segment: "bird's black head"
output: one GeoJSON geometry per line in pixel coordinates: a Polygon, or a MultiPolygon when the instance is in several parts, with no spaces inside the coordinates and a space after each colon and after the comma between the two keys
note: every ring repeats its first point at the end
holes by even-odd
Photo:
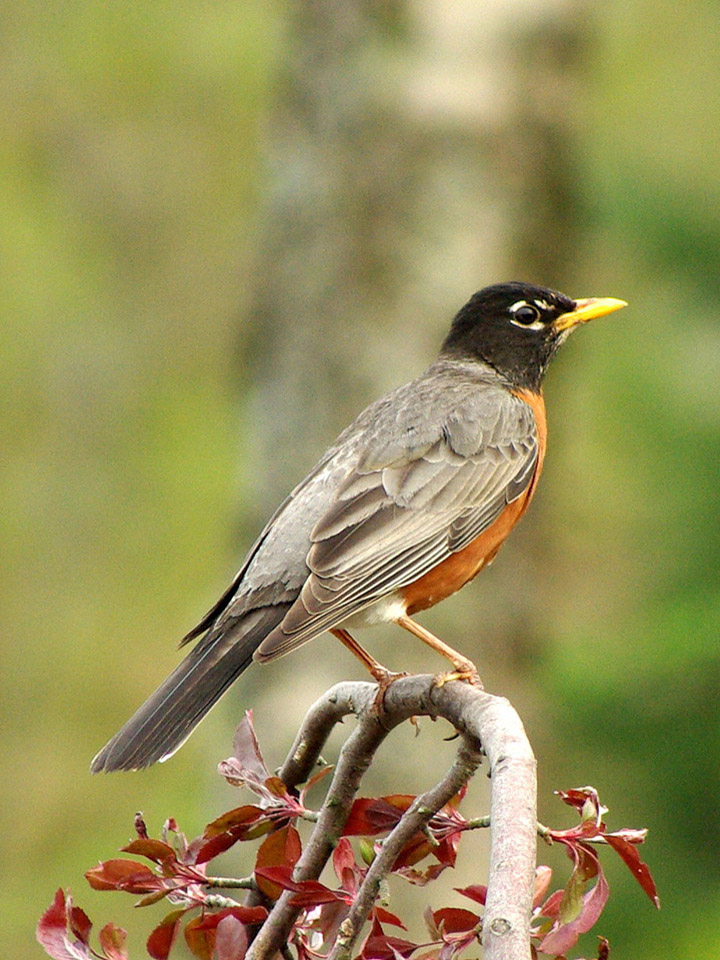
{"type": "Polygon", "coordinates": [[[513,282],[488,286],[472,296],[455,318],[440,355],[462,359],[481,359],[493,367],[515,388],[538,390],[545,371],[556,350],[576,325],[625,306],[625,302],[609,298],[576,300],[556,291],[526,283],[513,282]]]}

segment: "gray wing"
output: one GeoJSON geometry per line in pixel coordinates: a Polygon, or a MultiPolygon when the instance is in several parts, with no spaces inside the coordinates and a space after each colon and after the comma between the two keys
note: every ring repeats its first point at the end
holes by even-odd
{"type": "Polygon", "coordinates": [[[451,379],[439,396],[429,387],[424,393],[416,382],[406,398],[396,396],[393,403],[373,409],[374,423],[365,425],[354,462],[342,480],[329,507],[320,515],[310,534],[311,545],[306,560],[307,574],[298,596],[282,620],[261,645],[254,657],[263,661],[280,656],[400,588],[415,581],[452,554],[460,550],[491,525],[506,506],[524,492],[533,479],[538,457],[538,438],[533,412],[525,402],[489,381],[468,384],[466,376],[462,389],[451,379]]]}

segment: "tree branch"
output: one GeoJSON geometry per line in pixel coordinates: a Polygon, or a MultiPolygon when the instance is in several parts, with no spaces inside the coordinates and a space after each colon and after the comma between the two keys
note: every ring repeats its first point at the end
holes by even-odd
{"type": "MultiPolygon", "coordinates": [[[[454,681],[438,686],[433,676],[412,676],[395,681],[386,692],[381,713],[375,710],[376,684],[360,682],[338,684],[320,698],[309,711],[279,775],[291,787],[307,780],[334,725],[350,714],[357,714],[358,725],[343,746],[328,794],[315,827],[294,872],[295,880],[317,879],[339,839],[362,778],[380,744],[394,727],[413,716],[445,717],[463,736],[463,744],[449,773],[413,805],[385,842],[384,848],[369,871],[357,903],[353,906],[342,942],[336,948],[338,959],[347,955],[374,900],[380,879],[388,874],[406,838],[423,826],[472,775],[479,761],[479,743],[489,760],[491,780],[491,859],[483,937],[486,960],[526,960],[529,956],[529,925],[535,865],[536,821],[535,761],[519,717],[506,699],[495,697],[470,684],[454,681]]],[[[293,893],[287,890],[279,897],[248,952],[248,960],[269,960],[286,944],[299,910],[291,904],[293,893]]]]}
{"type": "Polygon", "coordinates": [[[335,944],[329,956],[329,960],[349,960],[352,948],[356,941],[378,895],[382,880],[389,874],[404,845],[417,833],[423,829],[440,809],[453,798],[470,779],[481,762],[482,754],[477,743],[465,738],[448,773],[437,785],[416,799],[387,838],[372,863],[359,890],[348,916],[343,922],[335,944]]]}

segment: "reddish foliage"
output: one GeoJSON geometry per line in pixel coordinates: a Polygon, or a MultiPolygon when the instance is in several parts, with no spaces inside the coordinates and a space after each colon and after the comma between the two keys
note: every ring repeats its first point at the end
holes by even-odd
{"type": "Polygon", "coordinates": [[[154,960],[166,960],[177,937],[182,919],[186,912],[185,907],[170,912],[150,934],[146,943],[146,948],[149,955],[154,960]]]}
{"type": "MultiPolygon", "coordinates": [[[[457,848],[461,833],[469,828],[467,820],[457,811],[459,796],[430,819],[425,832],[419,832],[408,841],[400,852],[393,866],[393,871],[403,872],[408,879],[422,885],[437,877],[444,867],[455,865],[457,848]],[[442,869],[433,868],[421,873],[409,870],[429,855],[435,856],[442,869]]],[[[378,798],[361,798],[354,801],[348,818],[343,829],[343,836],[377,836],[388,833],[398,824],[404,813],[409,810],[416,798],[411,795],[391,795],[378,798]]]]}
{"type": "Polygon", "coordinates": [[[126,931],[110,923],[104,926],[100,931],[99,936],[100,944],[105,956],[109,960],[127,960],[127,954],[125,950],[126,931]]]}
{"type": "Polygon", "coordinates": [[[418,945],[411,942],[384,934],[379,918],[375,917],[372,922],[370,931],[364,941],[361,950],[360,957],[364,960],[396,960],[400,957],[409,957],[417,949],[418,945]]]}
{"type": "Polygon", "coordinates": [[[70,896],[59,889],[51,905],[42,916],[37,926],[36,933],[38,941],[53,960],[90,960],[95,957],[101,960],[127,960],[127,953],[125,949],[125,931],[111,923],[104,926],[99,934],[101,954],[90,947],[90,934],[92,925],[86,914],[79,908],[75,907],[70,896]]]}
{"type": "MultiPolygon", "coordinates": [[[[415,804],[415,796],[400,794],[355,800],[331,860],[338,886],[329,886],[319,880],[296,880],[293,874],[303,849],[295,821],[314,816],[305,805],[308,791],[327,774],[329,767],[316,774],[296,797],[277,777],[269,775],[248,714],[236,732],[233,757],[220,764],[221,773],[234,785],[245,785],[258,797],[257,803],[238,806],[216,818],[189,844],[173,819],[167,820],[159,838],[150,837],[141,815],[135,817],[136,838],[121,850],[133,858],[112,858],[87,871],[86,878],[93,889],[123,891],[140,897],[137,906],[146,906],[168,897],[174,908],[154,927],[147,940],[147,953],[154,960],[168,960],[182,928],[186,944],[198,960],[243,960],[256,927],[264,922],[274,901],[286,890],[299,913],[288,942],[299,960],[318,960],[327,954],[363,886],[380,837],[389,834],[415,804]],[[220,885],[206,875],[206,864],[237,843],[261,839],[253,872],[257,896],[263,896],[267,905],[243,906],[213,890],[220,885]]],[[[616,851],[650,899],[658,905],[657,889],[636,847],[645,840],[645,831],[624,829],[608,833],[603,818],[606,812],[593,788],[560,791],[560,798],[579,814],[579,822],[569,829],[543,831],[548,842],[563,844],[573,866],[565,886],[550,893],[552,870],[541,865],[537,871],[533,905],[533,956],[540,954],[562,959],[580,936],[594,925],[607,902],[608,888],[597,853],[602,844],[616,851]]],[[[400,918],[378,902],[371,911],[369,929],[359,949],[359,960],[456,960],[466,951],[476,956],[482,927],[481,913],[459,907],[441,907],[424,913],[431,941],[420,945],[385,932],[384,925],[406,929],[400,918]]],[[[98,933],[99,949],[90,947],[91,921],[60,889],[37,925],[37,938],[49,956],[59,960],[127,960],[124,931],[108,923],[98,933]]],[[[454,865],[461,836],[476,825],[459,813],[460,794],[432,817],[425,828],[403,845],[391,872],[413,884],[425,886],[454,865]],[[432,861],[419,870],[416,866],[431,856],[432,861]]],[[[475,883],[456,891],[483,909],[488,888],[475,883]]],[[[609,960],[609,944],[600,937],[597,960],[609,960]]]]}
{"type": "MultiPolygon", "coordinates": [[[[597,921],[608,899],[609,889],[596,852],[589,844],[607,844],[617,851],[655,905],[660,906],[656,888],[648,867],[639,857],[635,846],[645,841],[646,831],[626,829],[608,833],[603,818],[608,809],[601,805],[595,788],[588,787],[566,791],[557,791],[562,800],[576,810],[581,818],[579,825],[566,830],[551,830],[546,833],[546,840],[563,843],[573,863],[573,872],[563,891],[555,891],[542,905],[536,889],[535,914],[546,919],[535,928],[539,940],[537,950],[551,956],[563,954],[574,945],[581,934],[588,931],[597,921]],[[594,884],[588,890],[588,884],[594,880],[594,884]]],[[[549,875],[544,882],[543,895],[549,884],[549,875]]]]}
{"type": "Polygon", "coordinates": [[[301,852],[301,842],[297,830],[293,827],[284,827],[269,835],[264,841],[258,851],[255,867],[255,874],[258,890],[271,900],[276,900],[280,895],[282,888],[277,881],[266,879],[262,874],[263,868],[273,868],[277,867],[290,869],[297,863],[301,852]]]}
{"type": "Polygon", "coordinates": [[[455,888],[457,892],[484,906],[486,901],[487,891],[487,887],[484,885],[473,885],[463,888],[455,888]]]}
{"type": "Polygon", "coordinates": [[[353,836],[357,835],[374,836],[389,832],[399,821],[402,815],[410,806],[416,797],[409,795],[392,795],[378,798],[359,798],[353,802],[349,816],[343,829],[343,836],[353,836]]]}
{"type": "Polygon", "coordinates": [[[205,863],[227,850],[238,841],[254,839],[268,832],[272,827],[272,822],[263,816],[263,811],[259,806],[247,805],[235,809],[228,812],[207,825],[202,837],[203,841],[197,853],[196,863],[205,863]]]}
{"type": "Polygon", "coordinates": [[[191,920],[185,927],[185,939],[193,954],[201,960],[211,960],[215,957],[219,959],[236,960],[244,955],[249,942],[247,926],[261,922],[267,915],[265,908],[248,908],[239,906],[221,909],[216,913],[206,913],[191,920]]]}
{"type": "MultiPolygon", "coordinates": [[[[621,830],[614,833],[604,835],[604,842],[611,846],[621,857],[631,871],[642,888],[658,909],[660,905],[658,892],[648,866],[641,859],[635,845],[643,840],[633,840],[629,838],[630,831],[621,830]]],[[[643,835],[644,841],[645,831],[640,831],[643,835]]]]}
{"type": "MultiPolygon", "coordinates": [[[[146,836],[142,836],[122,848],[122,852],[144,857],[158,864],[176,860],[176,855],[174,849],[167,843],[159,840],[155,840],[146,836]]],[[[144,830],[144,822],[142,828],[144,830]]]]}
{"type": "Polygon", "coordinates": [[[158,877],[151,869],[134,861],[122,859],[113,859],[101,863],[96,867],[89,870],[84,874],[92,888],[100,891],[115,890],[125,890],[131,893],[140,894],[151,893],[158,889],[158,877]]]}

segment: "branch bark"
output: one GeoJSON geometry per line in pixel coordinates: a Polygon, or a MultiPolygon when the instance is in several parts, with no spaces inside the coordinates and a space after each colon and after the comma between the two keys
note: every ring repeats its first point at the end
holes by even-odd
{"type": "MultiPolygon", "coordinates": [[[[375,899],[380,880],[388,874],[405,840],[423,826],[473,774],[480,760],[480,750],[488,757],[491,781],[490,867],[483,930],[485,960],[527,960],[531,954],[529,926],[535,867],[536,831],[536,786],[534,757],[519,717],[507,700],[457,680],[438,687],[433,676],[413,676],[397,680],[386,692],[382,713],[373,708],[378,688],[373,683],[345,682],[334,686],[312,706],[279,774],[290,788],[307,780],[334,725],[354,713],[359,722],[343,747],[328,794],[311,837],[293,873],[296,880],[317,879],[337,843],[362,778],[382,742],[394,727],[413,716],[445,717],[462,736],[462,741],[451,769],[437,785],[417,799],[385,841],[382,850],[371,867],[331,956],[335,960],[347,960],[375,899]]],[[[248,952],[248,960],[270,960],[286,945],[299,911],[291,902],[293,894],[286,890],[276,902],[248,952]]]]}

